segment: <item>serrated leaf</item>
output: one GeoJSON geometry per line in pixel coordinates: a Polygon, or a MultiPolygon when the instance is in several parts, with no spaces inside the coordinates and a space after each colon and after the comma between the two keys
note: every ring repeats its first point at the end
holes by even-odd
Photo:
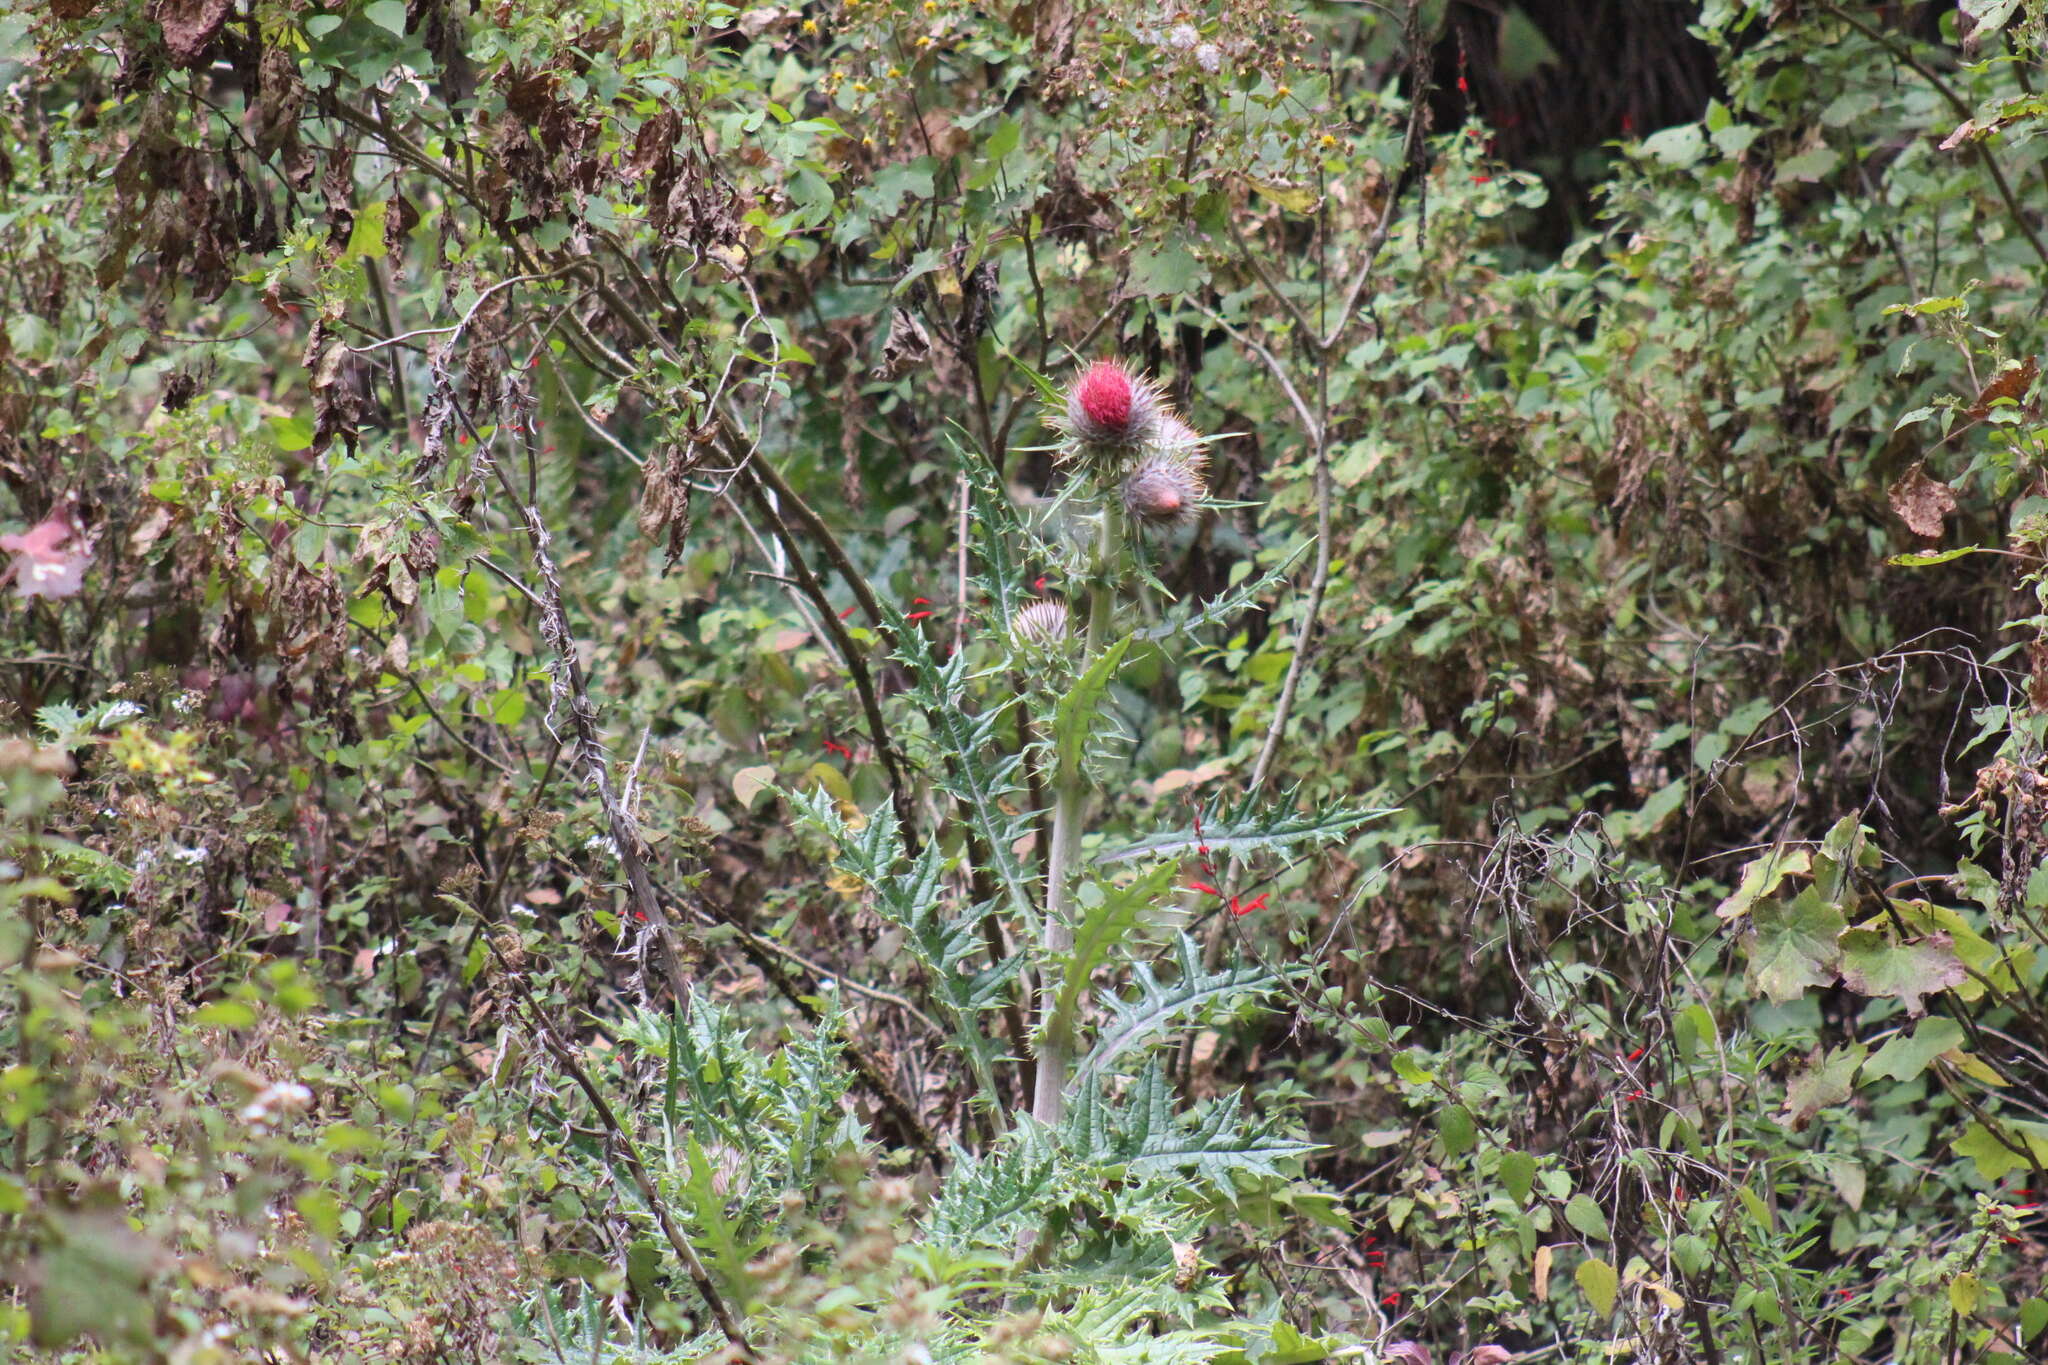
{"type": "Polygon", "coordinates": [[[1077,1068],[1069,1090],[1079,1091],[1095,1083],[1118,1060],[1182,1020],[1198,1016],[1215,1006],[1238,1004],[1276,989],[1281,978],[1261,966],[1235,966],[1208,973],[1202,969],[1200,946],[1183,933],[1175,943],[1176,980],[1162,985],[1148,964],[1133,965],[1134,995],[1109,1002],[1110,1015],[1098,1032],[1095,1045],[1077,1068]]]}
{"type": "Polygon", "coordinates": [[[1128,886],[1104,886],[1100,901],[1085,909],[1073,932],[1073,948],[1067,956],[1060,987],[1047,1026],[1048,1035],[1070,1045],[1081,999],[1093,974],[1119,942],[1134,937],[1150,911],[1170,886],[1178,870],[1174,864],[1161,864],[1128,886]]]}
{"type": "Polygon", "coordinates": [[[1235,813],[1213,820],[1205,814],[1200,831],[1190,828],[1160,832],[1097,856],[1097,865],[1110,865],[1147,857],[1172,858],[1207,848],[1211,855],[1241,858],[1254,853],[1273,851],[1307,843],[1320,843],[1339,838],[1376,819],[1397,813],[1399,808],[1336,808],[1312,814],[1299,811],[1291,800],[1281,800],[1260,811],[1235,813]]]}
{"type": "Polygon", "coordinates": [[[1896,997],[1914,1017],[1924,1013],[1923,996],[1959,985],[1968,976],[1948,934],[1937,933],[1906,943],[1895,943],[1887,931],[1880,929],[1853,929],[1841,935],[1841,975],[1845,984],[1862,995],[1896,997]]]}
{"type": "Polygon", "coordinates": [[[1752,984],[1777,1004],[1797,999],[1808,987],[1827,985],[1833,981],[1843,956],[1839,940],[1847,924],[1840,910],[1822,898],[1817,889],[1810,887],[1788,902],[1768,902],[1754,908],[1749,918],[1755,933],[1749,944],[1749,976],[1752,984]]]}
{"type": "Polygon", "coordinates": [[[1063,776],[1079,771],[1104,697],[1132,641],[1127,635],[1113,644],[1101,654],[1057,705],[1054,722],[1054,743],[1058,775],[1063,776]]]}

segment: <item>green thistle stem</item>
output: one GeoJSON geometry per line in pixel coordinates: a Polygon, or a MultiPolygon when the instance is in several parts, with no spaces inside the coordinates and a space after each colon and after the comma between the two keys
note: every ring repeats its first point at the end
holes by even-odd
{"type": "MultiPolygon", "coordinates": [[[[1071,770],[1056,774],[1051,839],[1048,851],[1041,954],[1039,1028],[1033,1117],[1049,1126],[1058,1124],[1064,1113],[1065,1088],[1070,1064],[1070,1039],[1056,1035],[1055,1006],[1061,984],[1054,962],[1074,947],[1071,919],[1072,881],[1078,865],[1088,791],[1084,767],[1077,763],[1071,770]]],[[[1110,621],[1114,577],[1121,545],[1121,510],[1112,498],[1103,499],[1089,593],[1088,618],[1079,668],[1084,673],[1103,648],[1110,621]]]]}

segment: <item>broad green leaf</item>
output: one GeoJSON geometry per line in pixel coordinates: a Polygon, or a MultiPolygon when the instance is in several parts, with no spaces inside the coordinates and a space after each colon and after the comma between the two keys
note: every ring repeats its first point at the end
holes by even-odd
{"type": "Polygon", "coordinates": [[[1841,963],[1842,951],[1838,941],[1846,926],[1841,911],[1825,900],[1811,886],[1789,902],[1768,902],[1754,908],[1749,918],[1755,933],[1749,945],[1749,979],[1773,1002],[1784,1004],[1799,997],[1807,988],[1831,984],[1841,963]]]}
{"type": "Polygon", "coordinates": [[[1724,921],[1732,920],[1748,913],[1757,901],[1771,896],[1787,876],[1807,874],[1812,866],[1810,848],[1778,845],[1761,857],[1750,861],[1743,868],[1740,882],[1736,890],[1717,907],[1716,915],[1724,921]]]}
{"type": "Polygon", "coordinates": [[[353,258],[381,259],[386,255],[385,228],[390,201],[375,201],[359,207],[356,212],[345,254],[353,258]]]}
{"type": "Polygon", "coordinates": [[[1923,996],[1959,985],[1968,975],[1947,934],[1935,934],[1907,943],[1895,943],[1887,929],[1853,929],[1841,935],[1841,973],[1844,983],[1862,995],[1897,997],[1912,1016],[1924,1013],[1923,996]]]}
{"type": "Polygon", "coordinates": [[[1833,1050],[1817,1065],[1805,1071],[1788,1085],[1784,1116],[1793,1128],[1801,1127],[1821,1109],[1842,1103],[1853,1093],[1855,1075],[1867,1052],[1865,1045],[1856,1044],[1833,1050]]]}
{"type": "Polygon", "coordinates": [[[1510,1151],[1502,1154],[1499,1169],[1500,1180],[1510,1195],[1519,1205],[1527,1206],[1535,1177],[1536,1163],[1534,1156],[1524,1151],[1510,1151]]]}
{"type": "Polygon", "coordinates": [[[1981,1287],[1975,1275],[1966,1272],[1957,1275],[1949,1284],[1947,1295],[1951,1307],[1958,1316],[1968,1317],[1974,1313],[1979,1300],[1981,1287]]]}
{"type": "Polygon", "coordinates": [[[1133,255],[1126,287],[1134,294],[1157,296],[1175,296],[1183,294],[1195,287],[1206,275],[1200,261],[1183,247],[1170,246],[1162,250],[1138,252],[1133,255]]]}
{"type": "Polygon", "coordinates": [[[1589,1258],[1581,1262],[1574,1273],[1574,1280],[1598,1314],[1604,1317],[1612,1314],[1619,1291],[1619,1276],[1615,1269],[1605,1261],[1597,1258],[1589,1258]]]}
{"type": "Polygon", "coordinates": [[[374,0],[364,8],[363,17],[396,36],[402,36],[405,30],[406,6],[402,0],[374,0]]]}
{"type": "Polygon", "coordinates": [[[1999,1120],[1995,1134],[1983,1121],[1973,1122],[1952,1145],[1953,1152],[1974,1161],[1979,1176],[1988,1181],[1997,1182],[2016,1170],[2030,1170],[2035,1165],[2048,1165],[2048,1124],[2011,1120],[1999,1120]]]}
{"type": "Polygon", "coordinates": [[[1602,1209],[1592,1197],[1582,1192],[1572,1196],[1565,1206],[1564,1217],[1569,1225],[1588,1238],[1604,1241],[1610,1238],[1608,1222],[1602,1209]]]}
{"type": "Polygon", "coordinates": [[[1902,1032],[1889,1039],[1865,1065],[1864,1075],[1874,1078],[1889,1078],[1901,1082],[1913,1080],[1939,1055],[1962,1045],[1965,1036],[1960,1024],[1941,1015],[1921,1019],[1910,1035],[1902,1032]]]}
{"type": "Polygon", "coordinates": [[[1438,1132],[1448,1158],[1454,1160],[1473,1147],[1477,1139],[1476,1123],[1470,1111],[1463,1104],[1452,1104],[1444,1107],[1438,1114],[1438,1132]]]}

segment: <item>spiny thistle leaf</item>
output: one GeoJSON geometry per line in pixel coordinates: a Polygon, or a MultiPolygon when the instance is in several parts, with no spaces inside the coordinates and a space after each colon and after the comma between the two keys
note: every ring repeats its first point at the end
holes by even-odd
{"type": "Polygon", "coordinates": [[[1224,809],[1221,800],[1213,802],[1197,827],[1163,831],[1097,855],[1095,863],[1105,866],[1141,858],[1168,858],[1203,849],[1234,857],[1335,840],[1370,822],[1399,812],[1397,808],[1345,807],[1308,814],[1297,811],[1291,795],[1285,795],[1261,809],[1253,809],[1251,802],[1242,802],[1234,809],[1224,809]]]}
{"type": "Polygon", "coordinates": [[[1095,1047],[1076,1069],[1069,1091],[1072,1095],[1094,1085],[1117,1060],[1155,1038],[1180,1021],[1197,1016],[1212,1008],[1237,1005],[1275,990],[1282,978],[1262,966],[1235,966],[1212,972],[1203,971],[1200,946],[1183,934],[1176,942],[1177,979],[1167,985],[1159,982],[1149,964],[1134,964],[1135,997],[1109,1001],[1110,1016],[1099,1031],[1095,1047]]]}
{"type": "Polygon", "coordinates": [[[1154,907],[1171,884],[1176,869],[1171,865],[1162,865],[1128,886],[1109,886],[1086,882],[1077,900],[1084,907],[1080,922],[1074,927],[1073,947],[1065,963],[1063,978],[1047,1028],[1050,1036],[1070,1043],[1084,992],[1094,971],[1100,967],[1117,944],[1131,939],[1142,925],[1146,912],[1154,907]],[[1096,899],[1089,905],[1088,888],[1096,887],[1096,899]]]}

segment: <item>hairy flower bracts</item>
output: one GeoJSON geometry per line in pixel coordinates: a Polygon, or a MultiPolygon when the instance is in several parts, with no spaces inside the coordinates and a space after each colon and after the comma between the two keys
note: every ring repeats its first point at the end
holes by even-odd
{"type": "Polygon", "coordinates": [[[1068,388],[1051,422],[1063,437],[1062,459],[1087,465],[1106,475],[1121,472],[1168,436],[1167,422],[1175,421],[1156,383],[1133,375],[1120,361],[1103,360],[1092,363],[1068,388]]]}
{"type": "Polygon", "coordinates": [[[1145,450],[1122,483],[1121,498],[1126,514],[1138,525],[1155,529],[1166,529],[1191,522],[1208,492],[1205,476],[1206,460],[1201,437],[1181,418],[1169,413],[1160,420],[1161,436],[1145,450]]]}
{"type": "Polygon", "coordinates": [[[1055,644],[1067,639],[1070,633],[1069,614],[1065,605],[1055,601],[1038,601],[1017,611],[1011,621],[1011,634],[1014,641],[1022,646],[1055,644]]]}

